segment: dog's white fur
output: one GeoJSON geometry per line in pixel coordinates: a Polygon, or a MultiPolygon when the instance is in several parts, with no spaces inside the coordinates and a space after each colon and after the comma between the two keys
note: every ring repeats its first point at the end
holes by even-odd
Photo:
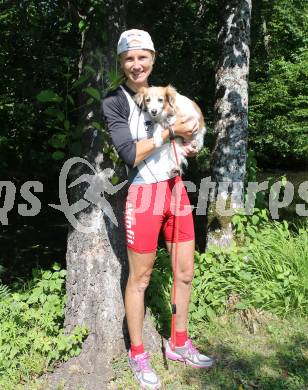
{"type": "Polygon", "coordinates": [[[178,117],[185,116],[197,119],[199,123],[199,130],[193,134],[193,139],[189,142],[186,141],[184,146],[182,137],[176,137],[175,142],[177,157],[178,155],[179,166],[177,166],[174,153],[170,145],[169,152],[170,157],[169,166],[169,175],[173,177],[175,172],[182,171],[182,166],[187,164],[186,156],[187,154],[186,149],[194,150],[196,152],[200,151],[203,146],[203,139],[206,131],[204,118],[200,109],[195,102],[184,96],[179,94],[172,86],[168,85],[167,87],[144,87],[136,94],[134,98],[137,104],[147,111],[151,117],[154,123],[154,132],[161,131],[173,125],[178,117]]]}

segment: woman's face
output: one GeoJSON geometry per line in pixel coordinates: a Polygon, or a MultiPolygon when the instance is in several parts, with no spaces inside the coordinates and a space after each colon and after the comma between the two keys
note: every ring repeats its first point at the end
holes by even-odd
{"type": "Polygon", "coordinates": [[[120,63],[125,75],[127,79],[127,84],[138,89],[143,86],[147,86],[147,80],[152,71],[153,66],[154,62],[154,55],[151,51],[139,49],[137,50],[130,50],[121,54],[120,57],[120,63]]]}

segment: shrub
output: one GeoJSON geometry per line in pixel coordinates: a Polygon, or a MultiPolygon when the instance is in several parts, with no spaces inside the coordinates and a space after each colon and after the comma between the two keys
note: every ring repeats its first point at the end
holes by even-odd
{"type": "Polygon", "coordinates": [[[13,389],[15,385],[43,372],[47,367],[57,360],[66,360],[70,357],[79,355],[81,344],[87,333],[86,328],[76,327],[71,335],[67,336],[63,334],[63,324],[65,297],[65,291],[64,286],[66,271],[60,269],[59,264],[54,264],[52,270],[43,271],[37,269],[33,270],[33,279],[24,286],[19,284],[19,289],[15,292],[10,292],[8,288],[1,287],[0,318],[0,388],[13,389]]]}
{"type": "MultiPolygon", "coordinates": [[[[264,309],[283,316],[296,312],[297,315],[308,315],[308,236],[306,228],[299,228],[296,233],[292,232],[286,222],[267,222],[265,214],[259,225],[253,224],[252,219],[246,220],[242,223],[238,222],[240,233],[245,235],[248,239],[241,245],[235,244],[230,248],[222,249],[216,246],[210,246],[206,253],[195,253],[195,274],[189,311],[191,319],[190,324],[190,333],[192,336],[198,327],[198,323],[213,319],[227,310],[229,297],[235,294],[238,298],[238,302],[234,307],[237,311],[252,307],[264,309]]],[[[170,294],[172,279],[169,256],[165,250],[160,250],[158,256],[149,289],[148,303],[152,309],[160,328],[168,335],[170,331],[170,294]]]]}

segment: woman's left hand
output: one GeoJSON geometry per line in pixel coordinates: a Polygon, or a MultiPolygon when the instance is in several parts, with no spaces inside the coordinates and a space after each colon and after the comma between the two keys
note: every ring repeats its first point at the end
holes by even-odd
{"type": "Polygon", "coordinates": [[[189,116],[185,115],[185,116],[178,117],[173,127],[176,135],[180,136],[187,140],[191,140],[194,134],[198,131],[199,127],[199,122],[197,118],[193,116],[189,116]]]}
{"type": "Polygon", "coordinates": [[[183,149],[186,157],[194,157],[198,152],[197,153],[196,145],[195,141],[185,141],[184,139],[183,145],[183,149]]]}

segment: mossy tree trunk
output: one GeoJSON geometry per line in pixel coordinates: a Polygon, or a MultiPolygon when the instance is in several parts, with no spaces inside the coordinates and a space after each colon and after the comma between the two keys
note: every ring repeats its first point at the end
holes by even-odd
{"type": "Polygon", "coordinates": [[[248,83],[250,51],[249,52],[250,34],[251,0],[225,1],[222,11],[222,26],[218,35],[219,51],[220,55],[217,66],[216,73],[215,124],[216,143],[212,155],[212,181],[216,183],[216,189],[211,194],[208,210],[208,229],[207,243],[215,243],[221,246],[229,246],[232,239],[231,218],[232,212],[242,207],[243,197],[243,187],[246,169],[248,113],[248,83]]]}

